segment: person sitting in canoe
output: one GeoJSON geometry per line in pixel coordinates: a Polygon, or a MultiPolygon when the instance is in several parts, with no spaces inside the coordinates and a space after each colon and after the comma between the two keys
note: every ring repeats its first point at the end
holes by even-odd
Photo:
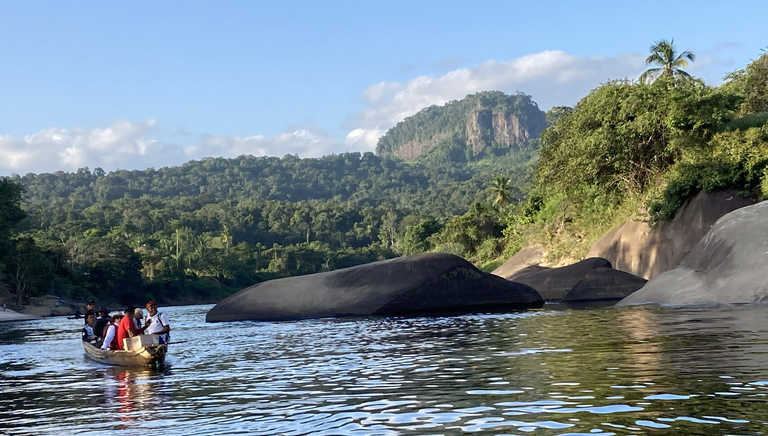
{"type": "Polygon", "coordinates": [[[82,340],[89,343],[94,344],[97,342],[97,337],[94,331],[95,320],[93,314],[88,314],[85,319],[85,325],[82,330],[82,340]]]}
{"type": "Polygon", "coordinates": [[[118,350],[123,350],[124,348],[123,339],[142,334],[148,326],[145,326],[140,328],[136,328],[135,309],[132,305],[125,309],[123,318],[120,321],[117,331],[118,350]]]}
{"type": "Polygon", "coordinates": [[[149,313],[149,317],[147,321],[145,334],[159,335],[159,342],[166,345],[169,341],[170,325],[167,316],[162,312],[157,312],[157,303],[153,300],[151,300],[146,303],[146,307],[149,313]]]}
{"type": "MultiPolygon", "coordinates": [[[[136,308],[134,312],[134,324],[137,329],[141,329],[142,327],[143,320],[144,316],[144,311],[140,308],[136,308]]],[[[144,326],[146,329],[146,324],[144,326]]]]}
{"type": "Polygon", "coordinates": [[[103,350],[117,350],[118,348],[117,332],[118,326],[123,316],[122,314],[116,314],[111,317],[111,321],[106,325],[103,335],[104,339],[102,344],[100,348],[103,350]]]}
{"type": "Polygon", "coordinates": [[[110,321],[110,317],[107,310],[102,307],[98,312],[98,316],[96,319],[95,324],[93,328],[96,335],[99,339],[100,342],[103,341],[104,336],[105,328],[110,321]]]}
{"type": "Polygon", "coordinates": [[[84,324],[88,324],[85,321],[89,315],[93,315],[95,320],[96,315],[95,306],[95,301],[91,300],[89,301],[88,301],[86,305],[86,309],[84,317],[84,324]]]}

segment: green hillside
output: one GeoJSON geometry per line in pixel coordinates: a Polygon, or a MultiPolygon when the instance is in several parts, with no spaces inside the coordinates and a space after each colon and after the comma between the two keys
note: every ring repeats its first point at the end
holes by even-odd
{"type": "Polygon", "coordinates": [[[396,157],[410,161],[417,160],[430,163],[453,162],[472,162],[488,157],[506,154],[511,150],[524,150],[537,147],[536,140],[547,124],[545,115],[530,96],[522,94],[508,95],[498,91],[489,91],[470,95],[460,100],[450,102],[442,106],[430,106],[407,118],[388,131],[378,142],[377,151],[379,155],[396,157]]]}

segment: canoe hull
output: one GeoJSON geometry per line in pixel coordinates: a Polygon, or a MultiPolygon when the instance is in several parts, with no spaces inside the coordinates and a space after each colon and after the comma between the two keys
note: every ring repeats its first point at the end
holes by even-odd
{"type": "Polygon", "coordinates": [[[167,345],[160,345],[143,347],[139,349],[130,351],[120,350],[115,351],[109,350],[102,350],[86,342],[82,342],[85,353],[87,357],[98,362],[115,366],[133,367],[150,366],[158,366],[163,364],[167,351],[167,345]]]}

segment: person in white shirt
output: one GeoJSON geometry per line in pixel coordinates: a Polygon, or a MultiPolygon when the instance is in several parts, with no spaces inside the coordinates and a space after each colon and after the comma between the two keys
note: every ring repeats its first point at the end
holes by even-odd
{"type": "Polygon", "coordinates": [[[151,334],[158,335],[161,344],[169,342],[170,325],[167,316],[162,312],[157,312],[157,303],[153,300],[151,300],[146,303],[146,307],[149,312],[149,316],[147,320],[145,334],[151,334]]]}
{"type": "Polygon", "coordinates": [[[111,321],[105,329],[104,338],[101,348],[103,350],[113,349],[113,350],[117,349],[117,328],[120,321],[123,315],[121,314],[116,314],[112,316],[111,321]]]}
{"type": "Polygon", "coordinates": [[[141,330],[142,326],[142,322],[144,314],[143,313],[143,309],[142,311],[140,307],[135,309],[134,318],[134,324],[137,330],[141,330]]]}

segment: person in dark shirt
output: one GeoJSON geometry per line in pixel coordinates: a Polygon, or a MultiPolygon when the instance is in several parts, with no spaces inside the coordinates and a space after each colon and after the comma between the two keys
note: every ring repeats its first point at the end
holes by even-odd
{"type": "Polygon", "coordinates": [[[89,315],[93,315],[94,319],[96,318],[95,306],[95,302],[92,300],[86,304],[86,311],[84,315],[84,320],[84,324],[88,324],[85,321],[88,317],[89,315]]]}
{"type": "Polygon", "coordinates": [[[98,311],[99,316],[96,320],[94,327],[94,332],[99,339],[103,340],[104,329],[110,321],[110,318],[106,309],[103,308],[98,311]]]}
{"type": "Polygon", "coordinates": [[[95,345],[97,340],[95,333],[93,328],[95,323],[95,319],[93,314],[85,316],[86,323],[82,330],[82,340],[90,343],[95,345]]]}

